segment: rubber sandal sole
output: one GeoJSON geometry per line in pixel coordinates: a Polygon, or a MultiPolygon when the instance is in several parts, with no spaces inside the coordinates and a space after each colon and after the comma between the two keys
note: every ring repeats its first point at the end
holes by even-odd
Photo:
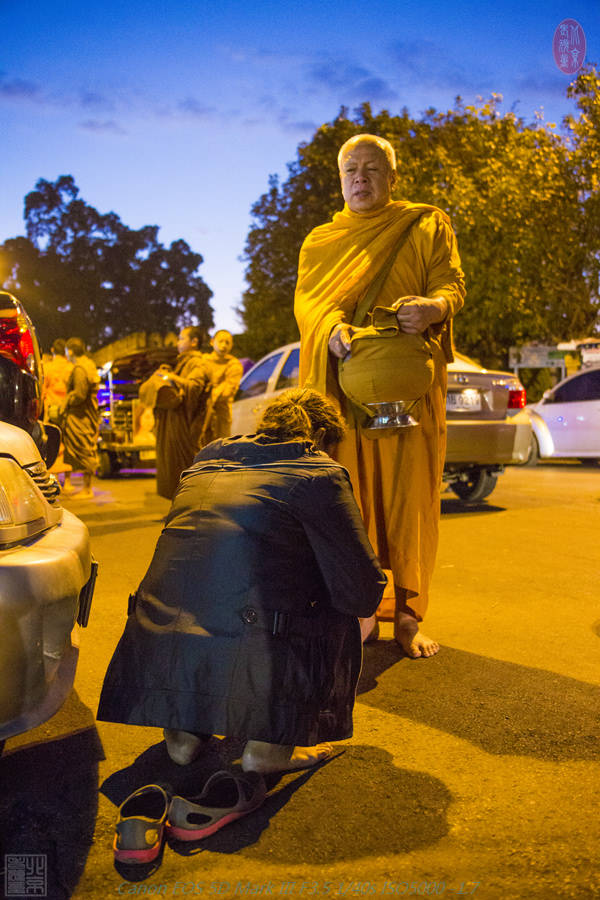
{"type": "Polygon", "coordinates": [[[166,828],[168,835],[179,841],[190,842],[198,841],[215,833],[222,828],[254,811],[262,805],[266,796],[266,785],[261,775],[251,774],[235,775],[228,772],[217,772],[209,779],[201,795],[191,800],[177,796],[172,798],[166,828]],[[235,783],[238,793],[238,802],[229,806],[215,807],[211,802],[211,790],[218,790],[219,782],[229,782],[235,783]],[[188,818],[195,815],[204,817],[207,821],[201,824],[193,822],[188,818]],[[243,797],[244,788],[252,790],[254,795],[243,797]],[[177,818],[178,823],[171,821],[172,817],[177,818]],[[185,826],[180,822],[186,822],[185,826]]]}
{"type": "Polygon", "coordinates": [[[234,821],[239,819],[258,808],[258,805],[252,809],[228,814],[218,821],[199,829],[192,830],[175,826],[168,822],[166,827],[169,834],[176,839],[182,841],[198,841],[215,833],[223,827],[234,821]]]}

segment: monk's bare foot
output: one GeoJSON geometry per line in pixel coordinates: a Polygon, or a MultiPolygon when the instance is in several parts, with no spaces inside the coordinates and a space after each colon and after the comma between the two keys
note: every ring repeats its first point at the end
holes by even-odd
{"type": "Polygon", "coordinates": [[[92,489],[83,489],[77,493],[76,498],[81,500],[88,499],[94,499],[94,493],[92,489]]]}
{"type": "Polygon", "coordinates": [[[248,741],[244,749],[242,757],[242,770],[266,774],[297,770],[311,767],[329,757],[333,751],[331,743],[323,743],[310,747],[299,747],[291,745],[280,745],[257,741],[248,741]]]}
{"type": "Polygon", "coordinates": [[[397,612],[395,617],[394,628],[394,638],[408,656],[412,658],[430,657],[436,654],[440,649],[439,644],[422,633],[419,629],[419,624],[415,618],[406,613],[397,612]]]}
{"type": "Polygon", "coordinates": [[[361,633],[361,638],[363,643],[368,643],[376,641],[379,637],[379,625],[374,614],[373,616],[366,618],[359,618],[361,633]]]}

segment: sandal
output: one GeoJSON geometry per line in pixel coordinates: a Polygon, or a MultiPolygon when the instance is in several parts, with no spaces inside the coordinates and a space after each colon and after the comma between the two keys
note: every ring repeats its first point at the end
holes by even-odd
{"type": "Polygon", "coordinates": [[[134,792],[124,801],[119,810],[113,847],[115,859],[121,862],[142,864],[151,862],[159,855],[163,840],[163,834],[166,823],[169,804],[169,797],[161,786],[153,784],[141,787],[134,792]]]}
{"type": "Polygon", "coordinates": [[[206,783],[200,795],[189,800],[179,796],[173,796],[169,809],[167,828],[170,835],[179,841],[197,841],[214,833],[224,826],[240,818],[259,807],[264,801],[266,794],[266,784],[261,774],[250,772],[241,774],[224,771],[219,771],[212,775],[206,783]]]}

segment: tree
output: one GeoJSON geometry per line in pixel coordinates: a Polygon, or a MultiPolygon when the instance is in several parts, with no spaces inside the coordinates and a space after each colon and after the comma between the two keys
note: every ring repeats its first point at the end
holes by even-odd
{"type": "Polygon", "coordinates": [[[598,320],[598,266],[600,243],[599,177],[600,87],[594,68],[580,75],[571,89],[582,115],[569,123],[570,137],[538,119],[529,125],[511,112],[501,114],[498,94],[477,106],[465,106],[459,97],[447,113],[429,109],[416,121],[405,110],[395,117],[385,110],[375,115],[365,103],[350,120],[344,108],[334,121],[319,127],[311,142],[299,146],[296,161],[288,166],[289,175],[283,186],[273,177],[268,190],[252,208],[253,220],[245,246],[248,286],[240,312],[247,328],[246,345],[255,355],[298,337],[293,315],[293,296],[299,247],[312,227],[328,220],[342,205],[336,162],[339,147],[351,135],[367,131],[388,138],[395,148],[398,160],[399,183],[394,196],[431,203],[448,212],[457,235],[468,287],[467,303],[456,320],[456,346],[490,366],[507,366],[509,347],[533,340],[552,342],[586,334],[598,320]]]}
{"type": "Polygon", "coordinates": [[[4,286],[20,296],[37,327],[43,346],[48,347],[56,337],[77,335],[90,345],[96,347],[138,330],[165,332],[187,324],[196,324],[208,329],[214,321],[209,301],[212,293],[197,272],[203,260],[201,255],[193,252],[184,240],[176,240],[166,249],[158,240],[158,226],[145,226],[137,230],[128,228],[115,213],[102,214],[79,198],[79,191],[71,175],[58,177],[55,183],[40,179],[25,199],[26,236],[7,240],[1,248],[9,260],[12,274],[4,286]]]}
{"type": "Polygon", "coordinates": [[[571,159],[578,185],[583,211],[583,221],[582,225],[586,245],[590,248],[586,262],[586,271],[591,293],[598,297],[600,281],[600,74],[594,66],[589,66],[582,70],[575,81],[569,86],[567,93],[569,97],[575,98],[580,114],[578,118],[567,116],[565,123],[570,132],[572,148],[571,159]]]}

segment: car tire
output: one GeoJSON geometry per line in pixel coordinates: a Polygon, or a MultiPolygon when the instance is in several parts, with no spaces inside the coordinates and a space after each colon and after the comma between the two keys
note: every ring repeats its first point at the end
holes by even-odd
{"type": "Polygon", "coordinates": [[[467,480],[459,480],[454,482],[450,485],[451,489],[463,503],[476,503],[486,498],[495,488],[497,481],[497,474],[491,473],[484,469],[473,469],[468,472],[468,476],[467,480]]]}
{"type": "Polygon", "coordinates": [[[103,450],[99,452],[99,462],[97,472],[97,477],[101,479],[109,478],[117,474],[119,470],[119,467],[115,455],[103,450]]]}
{"type": "Polygon", "coordinates": [[[529,449],[529,453],[525,466],[533,467],[537,465],[539,458],[539,444],[537,439],[534,433],[532,432],[531,441],[529,449]]]}

